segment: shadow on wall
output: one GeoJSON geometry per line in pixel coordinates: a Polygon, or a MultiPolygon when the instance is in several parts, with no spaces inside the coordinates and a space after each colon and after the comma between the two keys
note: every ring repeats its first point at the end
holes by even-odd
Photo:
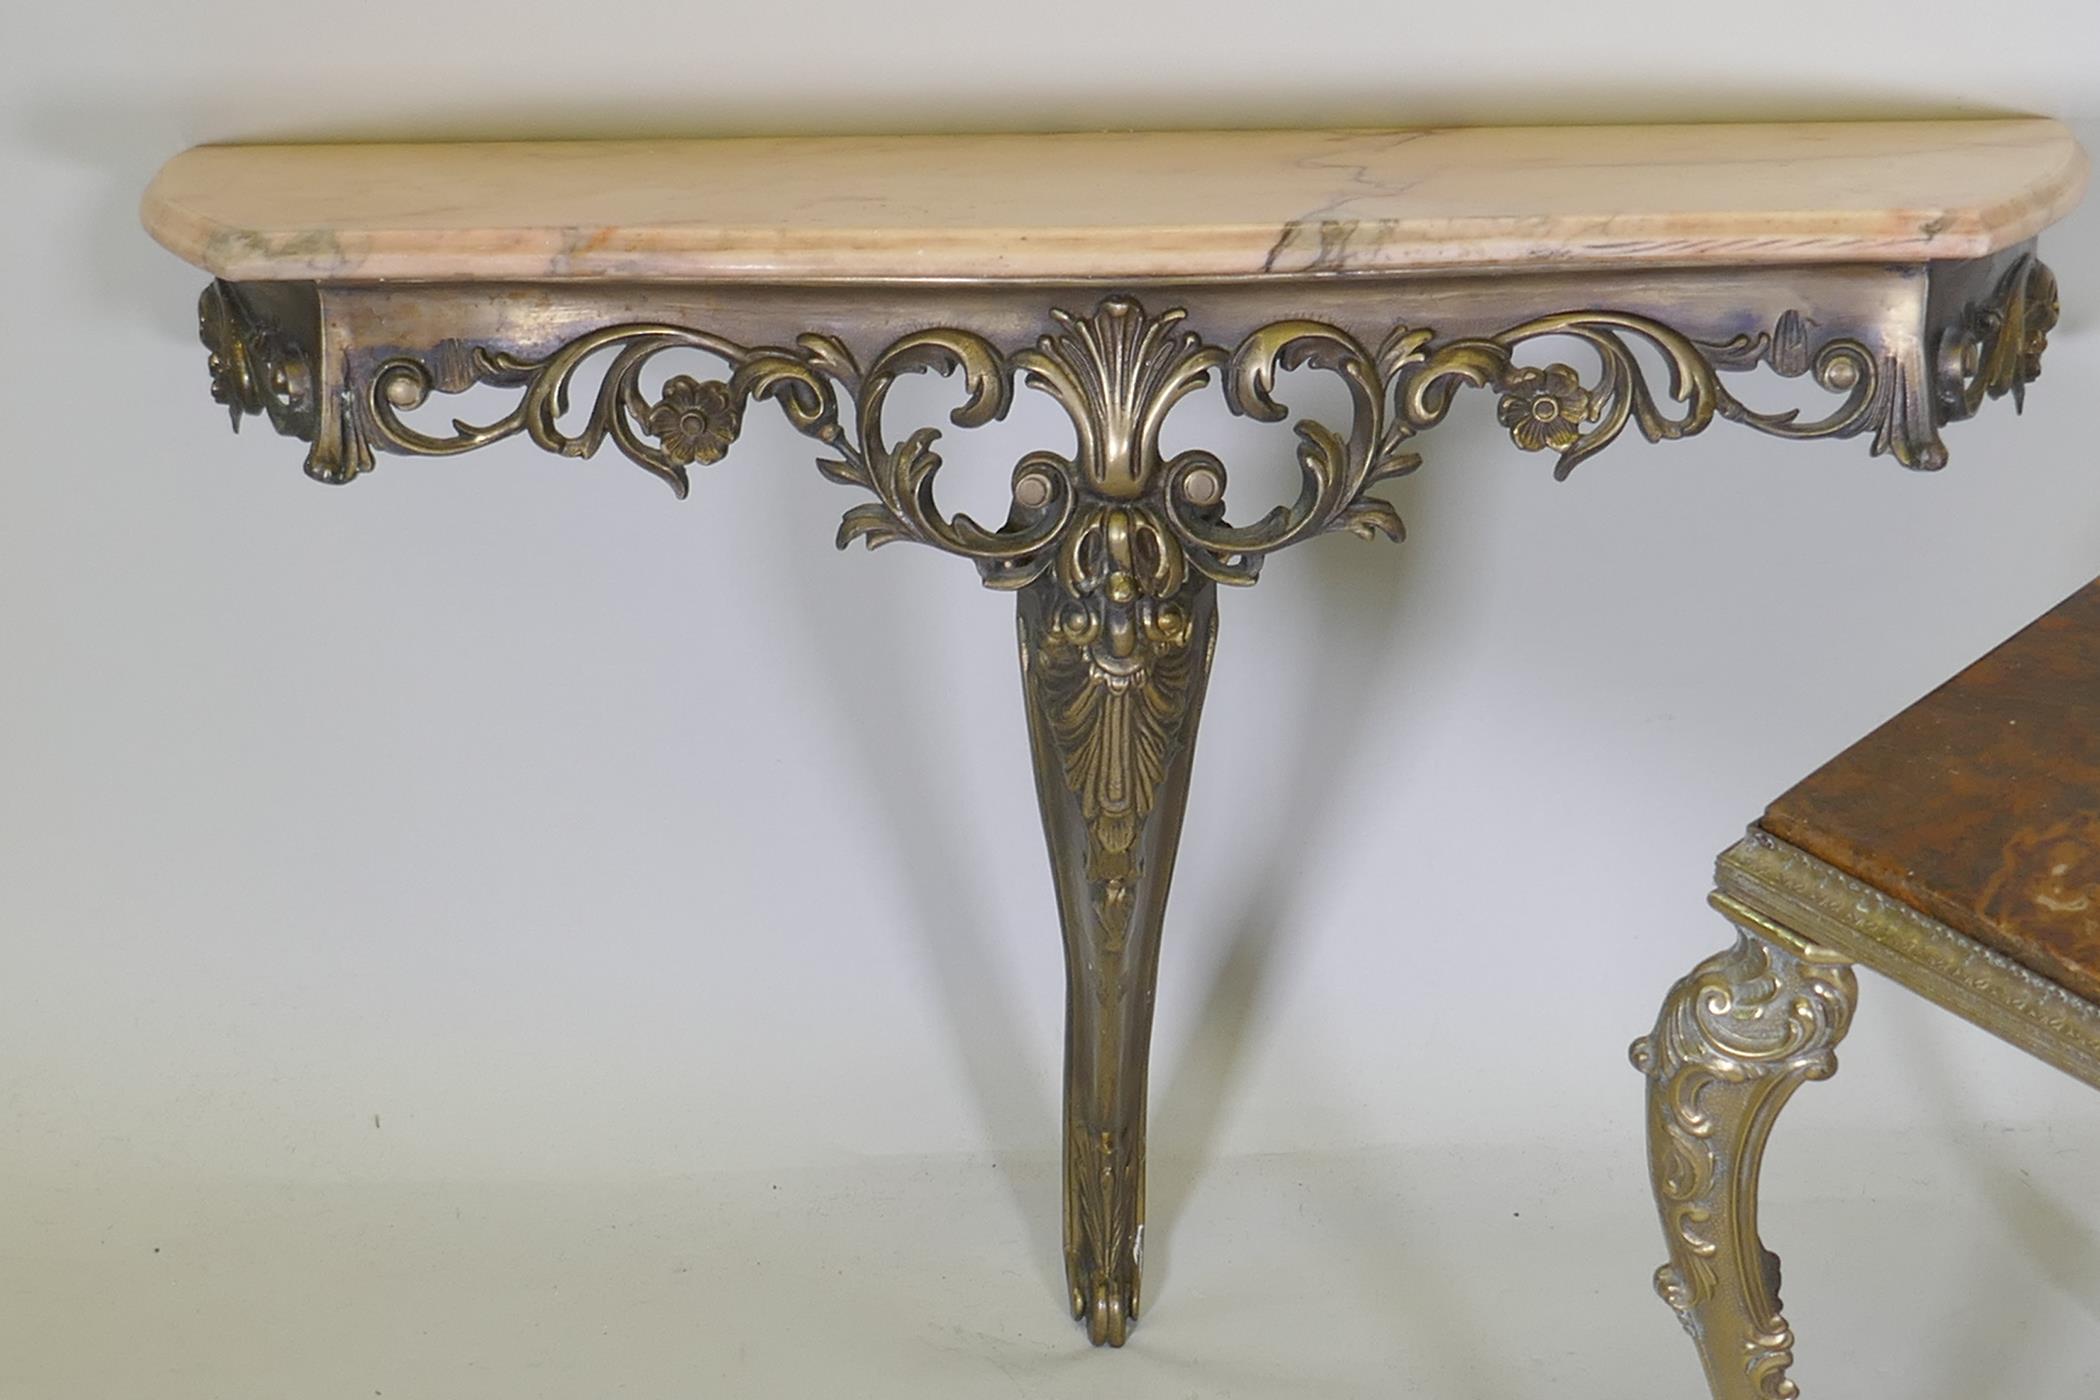
{"type": "MultiPolygon", "coordinates": [[[[1392,692],[1388,673],[1425,620],[1407,585],[1413,551],[1342,537],[1293,550],[1271,570],[1297,572],[1322,601],[1280,638],[1234,623],[1249,594],[1222,589],[1219,670],[1199,744],[1190,807],[1191,829],[1239,822],[1238,844],[1262,852],[1211,903],[1233,911],[1225,925],[1193,928],[1170,907],[1162,964],[1208,968],[1188,1044],[1154,1049],[1148,1251],[1150,1287],[1166,1285],[1166,1245],[1200,1175],[1217,1153],[1224,1117],[1254,1047],[1254,1028],[1290,955],[1292,915],[1327,848],[1334,790],[1350,781],[1355,760],[1392,692]],[[1261,732],[1288,736],[1287,778],[1279,798],[1254,807],[1229,800],[1206,776],[1206,756],[1233,728],[1230,711],[1247,701],[1229,675],[1240,664],[1258,665],[1269,680],[1261,732]]],[[[1029,784],[1027,742],[1007,599],[992,593],[979,601],[1001,614],[996,644],[968,664],[1011,678],[1011,715],[997,759],[957,751],[958,736],[983,734],[943,720],[950,710],[932,654],[955,645],[931,625],[895,625],[896,598],[841,599],[828,572],[786,569],[781,578],[784,642],[802,651],[824,694],[837,698],[839,732],[861,737],[839,747],[859,768],[837,780],[875,801],[880,834],[917,910],[914,932],[983,1133],[998,1151],[1055,1156],[1061,1112],[1059,1046],[1034,1043],[1029,1028],[1063,1000],[1054,984],[1017,989],[992,939],[1019,924],[1047,950],[1059,947],[1054,898],[1037,827],[991,829],[971,815],[987,771],[1001,784],[1029,784]],[[1016,888],[990,888],[983,873],[1024,842],[1036,879],[1016,888]]],[[[1012,422],[952,437],[956,471],[1002,478],[1014,444],[1071,451],[1070,424],[1044,399],[1012,422]]],[[[1059,1201],[1027,1198],[1037,1177],[1009,1176],[1047,1295],[1063,1298],[1059,1201]]],[[[1229,460],[1290,450],[1240,424],[1220,424],[1204,440],[1229,460]]],[[[966,561],[941,559],[958,591],[978,587],[966,561]]],[[[1423,501],[1419,477],[1390,490],[1404,512],[1423,501]]],[[[798,508],[775,528],[784,536],[811,533],[798,508]]],[[[895,555],[862,558],[854,567],[881,570],[895,555]]],[[[1181,880],[1218,878],[1182,865],[1181,880]]],[[[1449,626],[1449,600],[1441,600],[1440,625],[1449,626]]]]}
{"type": "MultiPolygon", "coordinates": [[[[1250,843],[1263,856],[1237,869],[1220,906],[1234,912],[1220,928],[1169,929],[1168,948],[1209,968],[1188,1040],[1169,1056],[1155,1056],[1164,1072],[1154,1097],[1154,1167],[1149,1175],[1157,1273],[1164,1279],[1171,1256],[1171,1232],[1222,1140],[1227,1106],[1236,1100],[1266,1003],[1278,988],[1277,960],[1289,947],[1309,880],[1331,877],[1318,853],[1339,849],[1337,792],[1355,780],[1358,756],[1386,716],[1377,711],[1406,690],[1391,675],[1403,657],[1423,654],[1415,636],[1430,625],[1426,601],[1410,583],[1419,563],[1420,549],[1368,545],[1342,538],[1297,551],[1278,565],[1308,575],[1303,585],[1320,600],[1291,630],[1296,663],[1275,669],[1290,682],[1280,712],[1264,716],[1263,731],[1289,737],[1290,760],[1278,799],[1257,811],[1213,799],[1206,810],[1232,814],[1259,826],[1250,843]]],[[[1423,508],[1437,477],[1420,474],[1388,490],[1406,516],[1423,508]]],[[[1192,805],[1200,811],[1205,792],[1199,768],[1192,805]]],[[[1245,642],[1260,648],[1272,639],[1256,637],[1245,642]]],[[[1234,642],[1221,625],[1221,648],[1234,642]]]]}
{"type": "MultiPolygon", "coordinates": [[[[1295,551],[1277,568],[1305,573],[1324,602],[1285,638],[1263,639],[1234,624],[1235,590],[1225,596],[1224,647],[1266,658],[1289,698],[1267,728],[1292,737],[1288,781],[1279,800],[1256,811],[1208,797],[1200,759],[1193,804],[1199,822],[1251,817],[1262,859],[1240,871],[1229,923],[1212,929],[1168,928],[1166,958],[1209,968],[1192,1039],[1168,1057],[1156,1137],[1168,1150],[1152,1181],[1156,1238],[1168,1234],[1221,1138],[1224,1110],[1247,1065],[1253,1026],[1273,988],[1305,879],[1318,868],[1303,853],[1327,847],[1328,793],[1346,781],[1406,632],[1421,625],[1405,583],[1416,552],[1338,539],[1295,551]]],[[[1034,831],[977,836],[966,812],[919,800],[926,775],[956,761],[926,717],[940,710],[925,668],[911,664],[912,651],[945,645],[918,629],[872,629],[863,610],[842,608],[813,572],[781,570],[782,606],[801,615],[794,634],[837,699],[841,729],[883,740],[844,746],[863,771],[842,778],[881,805],[881,833],[918,905],[917,935],[980,1117],[991,1143],[1054,1146],[1058,1121],[1056,1048],[1026,1043],[1022,1016],[983,937],[1009,899],[1022,901],[1050,947],[1057,942],[1049,880],[1014,896],[985,886],[972,852],[988,839],[1041,841],[1034,831]]],[[[94,172],[93,198],[55,242],[74,263],[59,274],[85,290],[112,323],[143,315],[186,347],[195,338],[189,296],[170,296],[171,281],[196,277],[156,248],[137,225],[136,202],[160,163],[192,138],[601,135],[787,126],[821,130],[859,124],[862,108],[798,105],[723,123],[667,123],[655,107],[572,108],[556,119],[543,107],[430,119],[413,114],[332,124],[252,120],[203,100],[183,109],[125,100],[72,100],[32,109],[24,134],[30,147],[94,172]]],[[[1055,1202],[1020,1201],[1048,1289],[1063,1294],[1055,1202]]],[[[1010,110],[968,120],[946,103],[917,113],[886,107],[891,126],[1020,126],[1010,110]]],[[[1016,681],[1011,730],[1015,771],[1026,774],[1026,742],[1016,681]]],[[[1143,124],[1188,124],[1194,109],[1133,111],[1143,124]]],[[[1423,499],[1421,479],[1394,485],[1404,513],[1423,499]]],[[[984,657],[982,664],[1012,673],[1011,646],[984,657]]],[[[954,586],[972,590],[976,583],[958,561],[954,586]]],[[[1052,115],[1036,125],[1073,125],[1052,115]]]]}

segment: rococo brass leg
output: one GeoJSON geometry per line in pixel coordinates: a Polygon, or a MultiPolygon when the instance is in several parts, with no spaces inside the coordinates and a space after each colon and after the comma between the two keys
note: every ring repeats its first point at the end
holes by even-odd
{"type": "Polygon", "coordinates": [[[1021,665],[1039,800],[1052,862],[1067,965],[1063,1239],[1071,1306],[1095,1344],[1122,1345],[1139,1311],[1144,1211],[1146,1084],[1161,926],[1184,809],[1195,734],[1215,635],[1215,585],[1184,578],[1142,520],[1112,509],[1077,542],[1083,591],[1076,597],[1054,581],[1032,585],[1018,599],[1021,665]]]}
{"type": "Polygon", "coordinates": [[[1705,961],[1668,993],[1652,1035],[1634,1043],[1631,1058],[1648,1079],[1648,1138],[1652,1183],[1671,1259],[1656,1274],[1656,1290],[1677,1312],[1700,1352],[1714,1400],[1793,1400],[1799,1389],[1786,1373],[1792,1363],[1793,1334],[1781,1311],[1779,1258],[1764,1247],[1756,1227],[1760,1165],[1772,1125],[1797,1087],[1836,1072],[1835,1048],[1849,1027],[1856,999],[1855,975],[1838,954],[1809,943],[1724,894],[1711,900],[1738,928],[1734,947],[1705,961]]]}

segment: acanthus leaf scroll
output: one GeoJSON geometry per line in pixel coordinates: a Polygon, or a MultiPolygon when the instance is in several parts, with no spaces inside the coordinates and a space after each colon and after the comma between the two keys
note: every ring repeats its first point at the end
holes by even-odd
{"type": "Polygon", "coordinates": [[[309,440],[313,433],[313,367],[309,353],[282,328],[245,306],[239,288],[221,281],[206,286],[198,300],[198,334],[208,353],[211,399],[227,408],[233,429],[237,432],[245,415],[265,415],[279,434],[309,440]]]}
{"type": "MultiPolygon", "coordinates": [[[[1541,315],[1490,335],[1440,340],[1431,329],[1396,325],[1373,352],[1344,328],[1308,318],[1262,324],[1229,350],[1194,331],[1180,308],[1153,315],[1131,296],[1105,297],[1089,315],[1052,310],[1053,331],[1013,352],[968,329],[938,326],[897,337],[862,367],[841,338],[811,332],[784,346],[750,345],[675,323],[624,323],[588,330],[538,358],[455,341],[387,360],[330,399],[316,389],[314,358],[226,284],[214,284],[199,307],[217,397],[235,415],[265,413],[279,430],[314,441],[307,469],[324,480],[347,480],[370,467],[372,445],[408,455],[453,455],[519,435],[561,456],[591,458],[606,442],[685,496],[691,465],[720,461],[742,432],[749,402],[773,400],[795,430],[819,442],[821,472],[872,497],[844,513],[837,543],[914,541],[974,560],[986,585],[1016,591],[1047,580],[1059,595],[1032,674],[1055,713],[1070,786],[1100,817],[1105,850],[1121,838],[1116,824],[1147,808],[1153,775],[1179,744],[1159,687],[1173,688],[1193,588],[1253,583],[1269,553],[1330,530],[1401,539],[1401,517],[1374,488],[1421,465],[1411,439],[1446,416],[1461,388],[1490,389],[1498,420],[1521,450],[1554,452],[1559,478],[1633,428],[1652,442],[1698,434],[1717,416],[1787,439],[1874,433],[1873,447],[1916,467],[1942,463],[1928,391],[1898,358],[1842,337],[1816,343],[1812,321],[1789,311],[1767,332],[1701,343],[1654,319],[1608,308],[1541,315]],[[940,429],[922,426],[893,443],[883,423],[891,389],[904,374],[954,378],[963,392],[949,422],[965,430],[1004,419],[1020,387],[1050,395],[1074,422],[1076,453],[1030,452],[1012,467],[1006,520],[991,526],[939,506],[940,429]],[[1232,413],[1267,423],[1290,417],[1275,395],[1281,373],[1309,368],[1336,376],[1350,395],[1348,427],[1297,420],[1298,495],[1245,525],[1225,519],[1226,466],[1209,451],[1161,452],[1160,427],[1177,403],[1216,380],[1232,413]],[[1722,386],[1719,373],[1762,364],[1843,397],[1825,417],[1753,410],[1722,386]],[[478,383],[521,391],[508,414],[431,434],[401,415],[478,383]],[[720,377],[671,376],[652,394],[645,371],[667,351],[697,351],[726,365],[720,377]],[[1554,339],[1587,348],[1598,364],[1592,380],[1565,363],[1520,364],[1518,351],[1554,339]],[[602,353],[611,355],[579,423],[567,424],[578,372],[602,353]],[[1660,392],[1650,384],[1635,347],[1645,345],[1666,371],[1660,392]]],[[[2018,394],[2034,375],[2055,312],[2054,279],[2030,257],[1949,334],[1937,390],[1945,414],[1962,417],[1987,395],[2018,394]]]]}
{"type": "Polygon", "coordinates": [[[337,485],[370,470],[373,455],[348,384],[323,387],[314,337],[293,331],[242,286],[217,280],[199,295],[198,336],[207,349],[213,399],[227,408],[235,432],[246,415],[263,415],[280,434],[310,443],[304,469],[313,479],[337,485]]]}
{"type": "Polygon", "coordinates": [[[231,284],[213,283],[200,303],[200,331],[212,354],[213,394],[235,416],[264,413],[281,432],[316,442],[308,471],[326,481],[348,480],[370,468],[372,446],[407,455],[453,455],[523,433],[549,452],[588,458],[607,442],[685,495],[691,466],[720,460],[742,431],[745,404],[760,397],[778,402],[795,428],[826,446],[820,469],[876,498],[846,514],[840,542],[914,540],[974,559],[992,587],[1020,588],[1050,566],[1053,540],[1075,527],[1081,484],[1115,499],[1137,487],[1126,458],[1143,442],[1089,442],[1076,463],[1033,453],[1014,467],[1009,519],[994,529],[935,506],[939,430],[924,427],[892,446],[882,434],[882,400],[902,373],[960,375],[966,396],[950,421],[968,428],[1003,418],[1019,381],[1085,413],[1086,388],[1071,375],[1070,348],[1111,351],[1115,333],[1134,328],[1151,353],[1172,348],[1176,369],[1158,384],[1132,380],[1141,432],[1151,432],[1183,395],[1220,374],[1231,410],[1267,422],[1287,417],[1271,396],[1279,371],[1311,365],[1339,375],[1352,391],[1352,423],[1346,436],[1310,419],[1297,422],[1303,491],[1247,527],[1222,520],[1224,469],[1213,455],[1192,451],[1162,465],[1165,490],[1149,500],[1199,573],[1225,584],[1251,581],[1266,553],[1329,529],[1399,537],[1399,517],[1369,489],[1420,464],[1405,443],[1446,416],[1458,388],[1491,389],[1498,419],[1521,450],[1554,452],[1560,478],[1633,427],[1655,442],[1700,433],[1716,415],[1775,436],[1798,439],[1873,433],[1872,449],[1918,467],[1941,465],[1937,423],[1971,414],[1984,397],[2024,394],[2057,315],[2054,277],[2029,255],[1944,333],[1929,385],[1904,357],[1838,336],[1814,343],[1814,322],[1790,310],[1769,331],[1698,342],[1654,319],[1613,309],[1550,313],[1487,336],[1439,340],[1431,329],[1397,325],[1373,354],[1346,331],[1319,321],[1278,321],[1253,330],[1230,353],[1185,328],[1185,312],[1148,315],[1133,297],[1108,297],[1088,318],[1052,311],[1062,332],[1011,354],[964,328],[932,328],[896,339],[863,370],[837,336],[804,333],[790,346],[748,346],[687,326],[630,322],[587,331],[538,359],[455,341],[391,359],[327,392],[314,353],[231,284]],[[1716,373],[1763,366],[1843,396],[1834,412],[1805,422],[1798,410],[1762,413],[1730,394],[1716,373]],[[486,425],[454,420],[449,433],[425,433],[400,417],[438,394],[478,384],[521,389],[515,409],[486,425]],[[643,369],[670,349],[700,350],[728,364],[726,378],[673,377],[655,397],[643,390],[643,369]],[[1519,364],[1520,347],[1557,336],[1588,347],[1599,363],[1593,383],[1565,363],[1519,364]],[[579,370],[601,350],[615,352],[579,428],[561,427],[579,370]],[[1633,352],[1638,342],[1658,353],[1667,377],[1658,395],[1633,352]]]}
{"type": "Polygon", "coordinates": [[[2061,311],[2057,283],[2049,268],[2030,255],[2020,258],[2001,278],[1989,299],[1968,308],[1957,323],[1948,327],[1939,346],[1938,391],[1941,411],[1950,419],[1973,417],[1985,399],[2012,395],[2016,410],[2023,409],[2025,387],[2038,376],[2049,333],[2055,329],[2061,311]]]}

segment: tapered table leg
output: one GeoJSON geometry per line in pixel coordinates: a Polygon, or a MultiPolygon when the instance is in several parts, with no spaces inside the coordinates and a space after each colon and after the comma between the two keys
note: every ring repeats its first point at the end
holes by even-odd
{"type": "Polygon", "coordinates": [[[1145,526],[1115,510],[1080,545],[1093,587],[1083,602],[1052,581],[1029,586],[1018,598],[1021,664],[1037,788],[1053,869],[1068,972],[1064,1104],[1063,1239],[1071,1305],[1095,1344],[1122,1345],[1139,1311],[1144,1212],[1146,1088],[1160,933],[1185,804],[1193,747],[1215,632],[1215,587],[1205,580],[1153,597],[1145,526]]]}

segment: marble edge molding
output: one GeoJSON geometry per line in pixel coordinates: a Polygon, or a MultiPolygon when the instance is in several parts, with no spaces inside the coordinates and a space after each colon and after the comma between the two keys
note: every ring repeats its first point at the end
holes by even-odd
{"type": "Polygon", "coordinates": [[[1717,857],[1715,881],[1719,894],[1736,899],[1805,942],[1816,956],[1829,954],[1867,966],[1951,1012],[2089,1084],[2100,1087],[2100,1006],[1815,856],[1753,824],[1741,840],[1717,857]]]}
{"type": "Polygon", "coordinates": [[[140,219],[151,236],[181,258],[225,280],[354,282],[709,281],[750,283],[1235,281],[1302,277],[1719,265],[1952,261],[1983,257],[2028,240],[2076,206],[2088,182],[2089,162],[2066,126],[2048,119],[1982,119],[1974,123],[2051,128],[2059,159],[2049,171],[1990,203],[1876,208],[1478,215],[1110,226],[967,227],[953,228],[661,224],[369,229],[236,225],[198,209],[175,190],[193,153],[239,147],[199,146],[166,162],[141,198],[140,219]]]}

